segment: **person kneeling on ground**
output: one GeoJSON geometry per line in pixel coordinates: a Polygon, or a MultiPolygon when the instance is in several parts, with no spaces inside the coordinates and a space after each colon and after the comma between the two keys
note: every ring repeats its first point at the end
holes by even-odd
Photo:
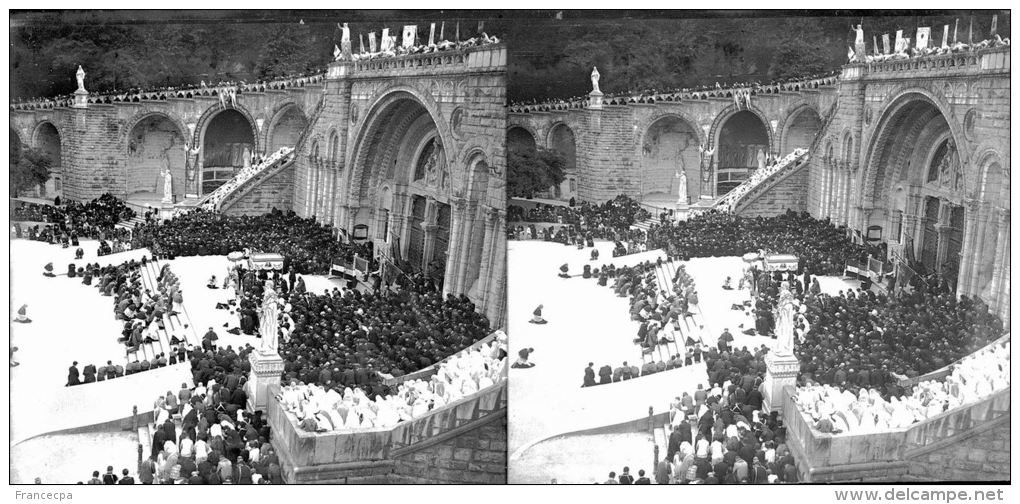
{"type": "Polygon", "coordinates": [[[27,312],[27,304],[23,304],[18,310],[15,322],[22,323],[30,323],[33,321],[26,316],[27,312]]]}
{"type": "Polygon", "coordinates": [[[725,290],[733,290],[732,284],[732,280],[730,276],[727,276],[722,287],[725,290]]]}
{"type": "Polygon", "coordinates": [[[533,318],[528,322],[535,324],[546,324],[547,322],[542,316],[543,305],[540,304],[533,312],[533,318]]]}
{"type": "Polygon", "coordinates": [[[210,289],[218,289],[216,277],[215,275],[212,275],[209,280],[206,286],[210,289]]]}
{"type": "Polygon", "coordinates": [[[559,268],[561,272],[557,275],[562,278],[569,278],[568,269],[569,269],[567,264],[565,263],[559,268]]]}
{"type": "Polygon", "coordinates": [[[518,352],[519,356],[518,360],[510,367],[517,369],[526,368],[530,368],[535,366],[535,364],[528,361],[529,355],[535,350],[531,348],[522,349],[518,352]]]}

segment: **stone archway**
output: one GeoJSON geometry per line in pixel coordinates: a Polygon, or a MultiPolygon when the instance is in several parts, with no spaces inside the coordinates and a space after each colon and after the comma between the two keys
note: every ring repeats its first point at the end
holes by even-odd
{"type": "Polygon", "coordinates": [[[266,128],[265,151],[267,155],[275,152],[283,147],[294,148],[301,136],[308,126],[308,120],[303,110],[294,102],[284,105],[277,111],[266,128]]]}
{"type": "Polygon", "coordinates": [[[37,126],[34,131],[32,144],[35,148],[40,150],[49,160],[51,164],[51,170],[59,172],[62,166],[62,137],[58,129],[52,122],[44,121],[37,126]]]}
{"type": "Polygon", "coordinates": [[[557,198],[568,200],[577,195],[578,172],[576,164],[576,139],[573,131],[566,123],[558,123],[552,127],[548,136],[548,143],[549,148],[563,155],[565,161],[564,170],[564,181],[558,186],[553,188],[553,195],[557,198]]]}
{"type": "Polygon", "coordinates": [[[724,195],[741,183],[755,170],[764,165],[771,152],[771,136],[769,126],[760,115],[750,110],[741,110],[732,113],[721,122],[717,134],[714,174],[716,195],[724,195]]]}
{"type": "Polygon", "coordinates": [[[154,194],[162,198],[164,189],[164,170],[170,169],[172,184],[172,194],[179,195],[185,191],[186,181],[186,165],[187,149],[185,144],[187,131],[182,131],[178,123],[165,114],[159,113],[152,113],[138,118],[129,129],[126,140],[125,191],[128,195],[141,192],[154,194]]]}
{"type": "Polygon", "coordinates": [[[387,234],[394,239],[376,239],[375,248],[413,271],[423,271],[439,284],[443,283],[450,260],[450,236],[455,223],[451,207],[453,176],[451,161],[447,152],[453,145],[439,128],[435,116],[419,98],[407,91],[393,91],[380,99],[366,117],[354,146],[349,180],[348,205],[353,213],[347,220],[350,225],[364,224],[370,226],[370,236],[380,236],[379,227],[384,225],[380,216],[385,212],[393,212],[387,219],[393,225],[387,234]],[[393,187],[391,209],[381,206],[380,190],[393,187]]]}
{"type": "Polygon", "coordinates": [[[9,149],[10,164],[12,165],[19,162],[23,145],[20,134],[13,128],[10,128],[9,149]]]}
{"type": "Polygon", "coordinates": [[[682,172],[687,176],[687,201],[696,202],[701,195],[703,186],[702,182],[703,176],[699,151],[700,137],[696,128],[684,118],[671,114],[659,118],[650,124],[642,137],[642,153],[640,187],[640,198],[653,200],[657,203],[672,204],[678,200],[680,181],[678,175],[682,172]]]}
{"type": "Polygon", "coordinates": [[[782,127],[780,156],[788,154],[796,149],[809,149],[816,138],[821,133],[822,125],[822,119],[814,108],[806,104],[798,107],[787,117],[782,127]]]}
{"type": "Polygon", "coordinates": [[[256,151],[257,147],[254,125],[247,115],[234,108],[227,108],[216,112],[203,122],[200,134],[201,155],[199,162],[199,185],[200,195],[208,194],[227,181],[241,168],[250,164],[252,153],[256,151]]]}
{"type": "MultiPolygon", "coordinates": [[[[860,188],[852,188],[844,197],[843,209],[851,207],[858,194],[862,205],[878,209],[874,214],[884,216],[877,224],[892,230],[901,225],[893,220],[902,219],[902,242],[898,245],[905,257],[916,257],[915,267],[928,274],[937,274],[955,287],[962,268],[972,262],[976,250],[972,245],[964,251],[964,240],[977,209],[964,207],[967,191],[965,162],[949,122],[939,106],[923,93],[909,93],[894,100],[879,119],[869,147],[860,188]],[[901,216],[893,205],[897,188],[905,188],[907,203],[901,216]]],[[[841,162],[852,166],[856,150],[853,135],[845,134],[841,151],[841,162]]]]}
{"type": "Polygon", "coordinates": [[[537,150],[537,142],[533,133],[523,127],[519,126],[512,126],[507,131],[507,151],[528,151],[533,152],[537,150]]]}

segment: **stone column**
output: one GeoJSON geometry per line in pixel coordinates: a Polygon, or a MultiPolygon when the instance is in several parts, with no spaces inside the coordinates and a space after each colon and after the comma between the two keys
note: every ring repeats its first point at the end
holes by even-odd
{"type": "Polygon", "coordinates": [[[491,273],[494,269],[495,245],[494,247],[495,229],[500,217],[501,210],[496,208],[486,207],[485,212],[485,221],[484,228],[483,249],[481,257],[481,264],[479,272],[479,280],[472,291],[469,295],[474,299],[480,302],[484,300],[485,294],[492,279],[491,273]]]}
{"type": "Polygon", "coordinates": [[[436,235],[439,226],[435,224],[427,224],[423,226],[424,234],[424,242],[421,267],[423,271],[429,272],[428,265],[432,263],[436,235]]]}
{"type": "Polygon", "coordinates": [[[994,267],[990,292],[994,298],[988,302],[992,307],[997,308],[1003,320],[1005,326],[1007,322],[1009,310],[1010,251],[1009,234],[1011,226],[1010,219],[1010,208],[999,208],[997,222],[998,228],[994,267]]]}
{"type": "Polygon", "coordinates": [[[493,231],[491,248],[494,253],[491,259],[489,272],[485,278],[489,279],[484,298],[486,315],[492,327],[505,328],[506,290],[506,256],[507,250],[505,236],[505,224],[506,212],[500,209],[496,214],[495,222],[493,224],[493,231]]]}
{"type": "Polygon", "coordinates": [[[469,247],[461,242],[466,240],[470,243],[470,234],[464,229],[464,223],[467,219],[465,214],[466,206],[466,200],[462,198],[454,198],[451,202],[451,229],[448,244],[447,262],[444,277],[444,295],[448,293],[458,294],[462,292],[463,279],[462,274],[464,264],[467,260],[465,252],[469,247]]]}
{"type": "Polygon", "coordinates": [[[249,361],[251,365],[251,370],[248,382],[246,384],[248,398],[247,403],[247,410],[252,411],[258,410],[266,411],[269,399],[268,390],[269,385],[279,385],[284,368],[284,362],[277,352],[265,354],[258,350],[249,353],[249,361]]]}
{"type": "Polygon", "coordinates": [[[958,282],[957,295],[971,295],[976,280],[974,265],[973,259],[975,255],[980,255],[980,242],[976,229],[977,214],[980,209],[979,201],[968,198],[965,202],[964,234],[962,248],[962,254],[958,276],[958,282]]]}
{"type": "Polygon", "coordinates": [[[939,204],[938,221],[936,225],[937,239],[936,270],[940,275],[947,258],[949,240],[949,236],[952,230],[950,222],[951,206],[947,200],[941,199],[939,204]]]}
{"type": "Polygon", "coordinates": [[[961,274],[960,282],[965,288],[958,289],[958,294],[965,294],[969,296],[978,294],[980,276],[982,252],[986,247],[995,246],[985,242],[988,223],[991,217],[991,209],[988,203],[973,200],[967,202],[965,221],[964,253],[961,259],[961,271],[966,263],[967,274],[966,278],[961,274]],[[969,237],[971,248],[966,246],[969,237]]]}
{"type": "Polygon", "coordinates": [[[773,352],[768,352],[764,358],[767,368],[767,372],[763,384],[764,410],[768,412],[776,411],[783,415],[783,402],[782,389],[787,386],[796,386],[796,382],[799,371],[799,362],[795,355],[777,355],[773,352]]]}

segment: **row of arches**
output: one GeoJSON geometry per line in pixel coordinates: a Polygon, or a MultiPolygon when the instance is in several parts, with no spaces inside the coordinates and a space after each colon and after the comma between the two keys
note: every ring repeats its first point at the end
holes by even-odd
{"type": "MultiPolygon", "coordinates": [[[[199,121],[192,138],[192,131],[179,120],[163,112],[148,112],[128,122],[123,149],[126,161],[124,194],[151,193],[163,197],[163,172],[170,170],[172,181],[172,196],[179,200],[187,194],[205,195],[211,192],[228,180],[240,169],[250,163],[256,152],[272,153],[284,146],[294,147],[307,126],[308,120],[300,106],[289,102],[276,111],[260,143],[259,129],[249,113],[240,109],[220,106],[207,112],[199,121]]],[[[56,124],[51,121],[44,121],[35,126],[31,136],[31,145],[43,151],[50,160],[54,171],[59,173],[62,166],[64,140],[56,124]]],[[[21,136],[11,127],[12,144],[22,145],[21,136]]]]}
{"type": "MultiPolygon", "coordinates": [[[[706,142],[706,135],[697,124],[681,114],[667,113],[655,119],[642,131],[637,132],[637,141],[640,147],[640,164],[639,179],[636,184],[640,199],[652,201],[676,200],[681,187],[686,185],[688,202],[704,196],[714,197],[723,195],[738,185],[770,157],[785,154],[799,148],[809,148],[821,131],[822,120],[815,108],[805,105],[794,110],[786,119],[779,140],[775,139],[771,129],[760,111],[732,108],[722,113],[708,134],[711,140],[706,142]],[[681,174],[686,177],[686,184],[681,181],[681,174]]],[[[552,187],[551,196],[566,199],[576,195],[576,182],[580,177],[577,168],[576,136],[566,123],[558,123],[551,128],[542,146],[559,152],[567,159],[567,190],[552,187]]],[[[523,126],[511,126],[507,133],[507,149],[534,152],[539,146],[535,133],[523,126]]]]}

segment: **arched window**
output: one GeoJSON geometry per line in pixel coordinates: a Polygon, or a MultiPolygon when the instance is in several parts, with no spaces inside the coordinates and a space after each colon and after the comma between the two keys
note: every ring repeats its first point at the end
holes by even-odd
{"type": "Polygon", "coordinates": [[[436,152],[437,147],[435,138],[431,138],[427,143],[417,160],[414,173],[414,181],[425,179],[428,166],[431,159],[436,152]]]}
{"type": "Polygon", "coordinates": [[[328,162],[333,166],[338,160],[339,138],[335,131],[331,133],[329,141],[329,151],[328,155],[329,157],[328,162]]]}

